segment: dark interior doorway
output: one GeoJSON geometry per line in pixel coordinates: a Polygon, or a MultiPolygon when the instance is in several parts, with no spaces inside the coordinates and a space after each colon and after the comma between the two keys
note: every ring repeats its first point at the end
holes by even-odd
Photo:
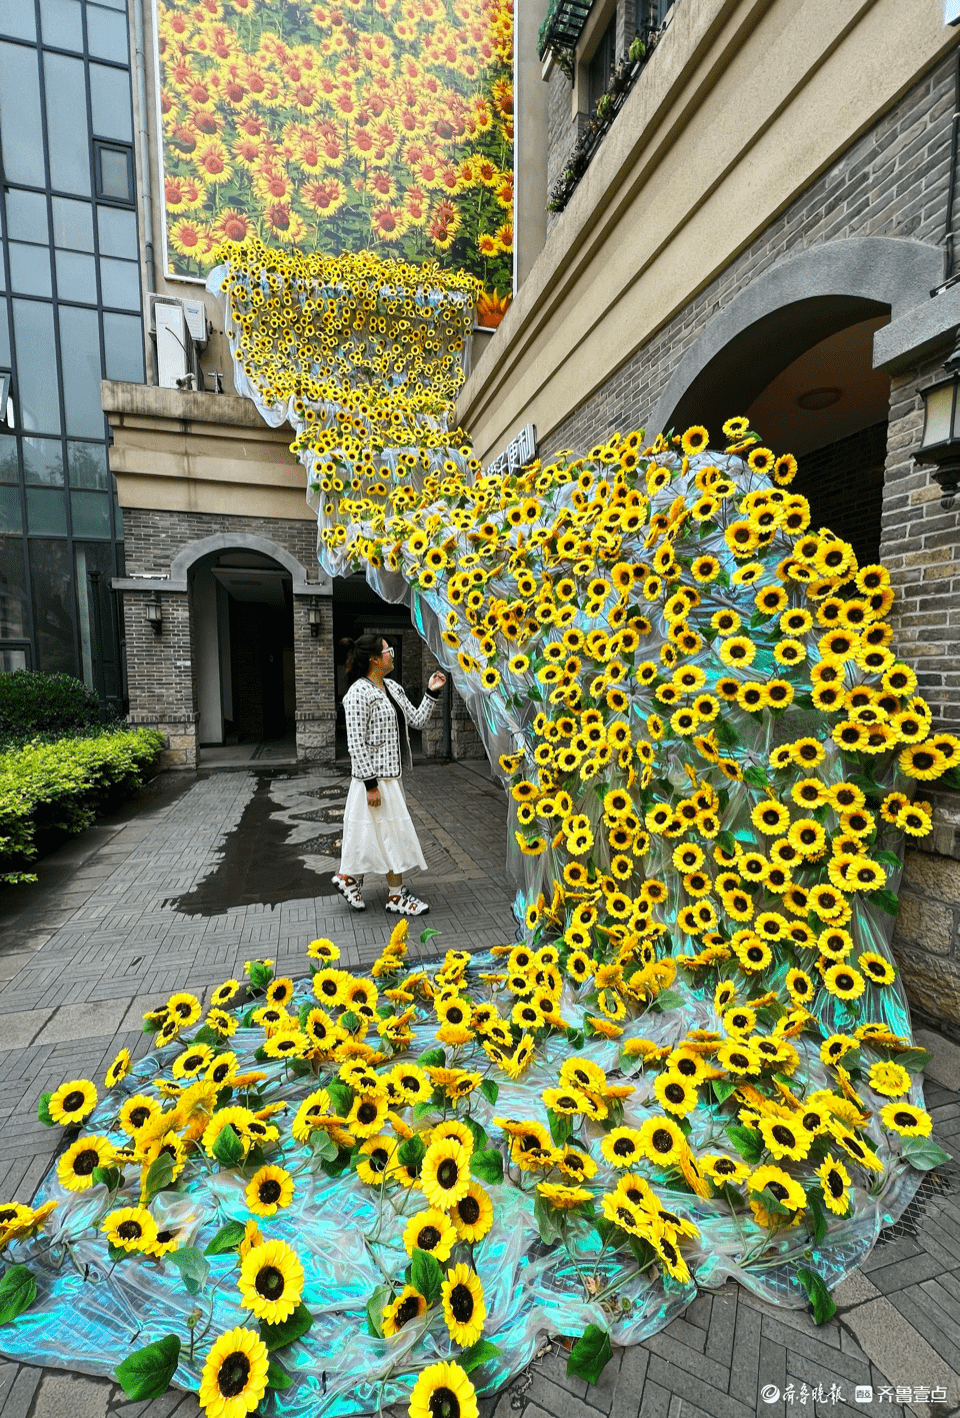
{"type": "Polygon", "coordinates": [[[232,701],[233,715],[225,724],[225,732],[240,742],[258,742],[281,738],[294,731],[293,631],[292,614],[286,609],[254,601],[238,600],[231,595],[229,605],[229,621],[232,701]]]}

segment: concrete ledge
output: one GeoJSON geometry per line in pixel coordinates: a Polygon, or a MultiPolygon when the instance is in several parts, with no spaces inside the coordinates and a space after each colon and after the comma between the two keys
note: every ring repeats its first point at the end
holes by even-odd
{"type": "Polygon", "coordinates": [[[912,368],[935,353],[939,346],[945,346],[954,340],[960,327],[960,283],[933,296],[927,301],[906,312],[895,316],[891,323],[874,334],[873,359],[874,368],[893,374],[912,368]]]}
{"type": "Polygon", "coordinates": [[[278,436],[262,419],[252,401],[241,396],[162,388],[158,386],[118,381],[103,380],[101,384],[101,401],[104,414],[126,414],[177,422],[218,423],[258,430],[273,437],[278,436]]]}

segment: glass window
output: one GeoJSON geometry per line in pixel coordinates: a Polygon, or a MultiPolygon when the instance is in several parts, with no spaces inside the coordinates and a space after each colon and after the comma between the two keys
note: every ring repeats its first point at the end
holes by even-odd
{"type": "Polygon", "coordinates": [[[616,49],[616,17],[614,17],[601,37],[594,54],[589,62],[588,73],[588,105],[590,112],[594,111],[600,99],[606,92],[615,67],[616,49]]]}
{"type": "Polygon", "coordinates": [[[102,301],[103,305],[139,311],[141,302],[139,265],[135,262],[102,259],[100,263],[102,301]]]}
{"type": "MultiPolygon", "coordinates": [[[[21,505],[19,488],[14,486],[1,486],[0,491],[0,533],[20,533],[22,529],[21,505]]],[[[4,545],[6,539],[2,538],[0,542],[0,548],[4,545]]]]}
{"type": "Polygon", "coordinates": [[[36,36],[35,16],[33,6],[23,0],[0,0],[0,33],[23,39],[35,40],[36,36]]]}
{"type": "Polygon", "coordinates": [[[92,256],[74,252],[56,251],[57,288],[60,299],[82,302],[93,305],[97,305],[96,264],[92,256]]]}
{"type": "Polygon", "coordinates": [[[79,0],[40,0],[42,36],[44,44],[79,52],[83,51],[82,19],[79,0]]]}
{"type": "Polygon", "coordinates": [[[66,432],[75,436],[102,438],[104,430],[100,393],[101,368],[97,311],[61,305],[59,311],[63,390],[66,432]]]}
{"type": "Polygon", "coordinates": [[[89,67],[93,131],[96,136],[128,143],[132,143],[131,92],[129,71],[114,69],[92,62],[89,67]]]}
{"type": "Polygon", "coordinates": [[[26,647],[18,649],[3,646],[0,650],[0,672],[8,673],[27,669],[27,651],[26,647]]]}
{"type": "Polygon", "coordinates": [[[34,295],[50,298],[52,294],[49,247],[32,245],[11,241],[9,245],[11,284],[11,289],[19,294],[34,295]]]}
{"type": "Polygon", "coordinates": [[[131,204],[135,201],[133,152],[131,146],[105,143],[96,140],[94,145],[95,189],[97,198],[113,200],[131,204]]]}
{"type": "Polygon", "coordinates": [[[23,438],[23,451],[24,477],[27,484],[55,487],[62,487],[64,483],[62,448],[59,440],[32,438],[23,438]]]}
{"type": "MultiPolygon", "coordinates": [[[[7,371],[11,368],[11,353],[9,323],[6,301],[0,301],[0,370],[7,371]]],[[[0,407],[0,423],[5,420],[5,411],[0,407]]]]}
{"type": "Polygon", "coordinates": [[[144,353],[141,317],[104,313],[103,320],[107,379],[144,383],[144,353]]]}
{"type": "Polygon", "coordinates": [[[66,198],[52,197],[54,238],[58,247],[89,252],[94,252],[92,205],[88,202],[82,202],[66,198]]]}
{"type": "Polygon", "coordinates": [[[110,207],[98,206],[97,213],[100,249],[101,255],[137,260],[139,255],[135,212],[110,207]]]}
{"type": "MultiPolygon", "coordinates": [[[[42,140],[42,130],[37,52],[19,45],[0,42],[0,110],[6,115],[16,115],[16,120],[2,124],[2,145],[5,181],[42,187],[46,185],[42,140]]],[[[18,0],[13,0],[13,8],[17,7],[18,0]]],[[[27,9],[21,2],[20,9],[27,9]]]]}
{"type": "Polygon", "coordinates": [[[33,534],[65,536],[67,531],[65,501],[63,490],[30,487],[26,491],[27,519],[28,531],[33,534]]]}
{"type": "Polygon", "coordinates": [[[46,198],[43,194],[14,189],[8,189],[5,196],[7,231],[10,238],[30,242],[46,243],[49,239],[46,198]]]}
{"type": "Polygon", "coordinates": [[[97,539],[111,539],[111,502],[107,493],[81,491],[71,493],[71,510],[74,536],[97,539]]]}
{"type": "Polygon", "coordinates": [[[69,442],[67,448],[69,479],[71,488],[81,488],[101,490],[109,490],[110,486],[106,447],[101,443],[69,442]]]}
{"type": "Polygon", "coordinates": [[[47,52],[44,57],[45,90],[47,117],[47,131],[52,187],[61,191],[90,194],[90,165],[83,61],[47,52]]]}
{"type": "Polygon", "coordinates": [[[25,564],[21,537],[0,536],[0,636],[11,639],[25,637],[28,633],[25,564]]]}
{"type": "Polygon", "coordinates": [[[15,437],[11,433],[4,432],[0,434],[0,482],[7,483],[16,483],[19,479],[19,467],[15,437]]]}
{"type": "Polygon", "coordinates": [[[60,418],[57,385],[57,368],[52,305],[34,301],[15,300],[13,304],[17,365],[17,389],[21,427],[29,432],[60,433],[60,418]]]}
{"type": "Polygon", "coordinates": [[[87,11],[87,31],[88,53],[125,64],[128,60],[128,33],[126,16],[88,4],[87,11]]]}
{"type": "MultiPolygon", "coordinates": [[[[74,591],[67,543],[64,539],[37,539],[29,542],[29,551],[33,610],[39,669],[48,672],[61,672],[77,675],[79,670],[73,622],[74,591]]],[[[34,490],[34,496],[51,496],[34,490]]]]}

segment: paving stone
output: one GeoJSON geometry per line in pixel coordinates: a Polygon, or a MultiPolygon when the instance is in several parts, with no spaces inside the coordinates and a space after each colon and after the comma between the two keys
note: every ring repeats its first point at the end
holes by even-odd
{"type": "Polygon", "coordinates": [[[19,1012],[6,1014],[0,1013],[0,1051],[18,1050],[27,1047],[37,1039],[52,1014],[52,1009],[19,1012]]]}
{"type": "Polygon", "coordinates": [[[81,1418],[105,1418],[108,1400],[113,1386],[106,1381],[45,1371],[38,1390],[31,1418],[81,1418]]]}

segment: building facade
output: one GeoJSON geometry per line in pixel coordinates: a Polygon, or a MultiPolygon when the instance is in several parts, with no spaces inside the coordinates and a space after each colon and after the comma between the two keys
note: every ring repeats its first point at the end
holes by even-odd
{"type": "MultiPolygon", "coordinates": [[[[955,239],[960,38],[940,0],[838,0],[826,5],[770,0],[676,0],[651,18],[630,0],[596,0],[590,7],[553,6],[541,42],[548,116],[545,158],[550,207],[547,239],[462,395],[457,411],[485,458],[525,426],[535,424],[543,459],[566,447],[584,451],[615,429],[679,430],[703,422],[717,438],[724,418],[745,413],[768,445],[798,457],[796,488],[810,499],[815,522],[851,540],[861,560],[883,559],[897,588],[897,643],[943,728],[960,726],[960,513],[915,456],[923,433],[923,389],[939,378],[960,329],[960,290],[955,239]],[[610,77],[598,98],[596,54],[610,77]]],[[[938,791],[933,834],[908,853],[895,945],[912,1000],[928,1017],[956,1022],[960,1012],[960,798],[938,791]]]]}
{"type": "Polygon", "coordinates": [[[0,319],[0,670],[24,668],[66,672],[82,679],[116,710],[124,700],[120,620],[110,582],[122,571],[122,520],[108,468],[108,431],[99,396],[101,379],[144,380],[140,253],[135,178],[130,21],[125,0],[13,0],[0,6],[0,139],[3,167],[3,217],[0,319]]]}

